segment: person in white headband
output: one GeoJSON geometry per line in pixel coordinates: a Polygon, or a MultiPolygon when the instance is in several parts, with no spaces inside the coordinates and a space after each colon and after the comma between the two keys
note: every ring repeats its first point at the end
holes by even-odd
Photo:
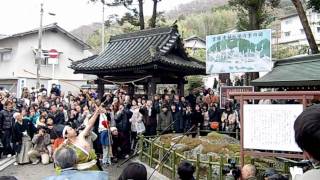
{"type": "MultiPolygon", "coordinates": [[[[96,157],[97,157],[94,151],[91,147],[89,142],[85,139],[90,133],[101,111],[101,109],[97,107],[96,110],[92,116],[89,120],[85,128],[78,134],[76,130],[69,126],[65,126],[63,130],[62,135],[65,140],[65,144],[70,147],[74,149],[77,153],[77,163],[78,163],[76,167],[78,170],[99,170],[97,165],[96,164],[97,162],[96,157]]],[[[57,168],[58,173],[61,169],[58,165],[57,168]]]]}

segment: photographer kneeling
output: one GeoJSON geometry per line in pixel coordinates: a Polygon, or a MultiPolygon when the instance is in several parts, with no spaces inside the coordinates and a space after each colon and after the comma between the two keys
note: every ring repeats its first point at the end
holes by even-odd
{"type": "Polygon", "coordinates": [[[294,125],[295,135],[295,140],[298,145],[302,150],[305,157],[312,162],[314,169],[310,170],[303,174],[302,173],[302,169],[296,168],[289,168],[292,175],[293,180],[320,180],[320,150],[319,152],[320,146],[320,105],[313,105],[305,110],[300,114],[296,120],[294,125]]]}

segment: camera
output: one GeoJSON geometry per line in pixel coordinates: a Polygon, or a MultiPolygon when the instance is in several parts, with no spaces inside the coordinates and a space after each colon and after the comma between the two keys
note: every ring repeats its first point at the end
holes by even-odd
{"type": "Polygon", "coordinates": [[[236,179],[240,178],[241,174],[241,170],[240,168],[236,166],[236,160],[234,159],[228,159],[228,163],[229,165],[224,167],[222,172],[224,176],[225,175],[231,175],[236,179]]]}

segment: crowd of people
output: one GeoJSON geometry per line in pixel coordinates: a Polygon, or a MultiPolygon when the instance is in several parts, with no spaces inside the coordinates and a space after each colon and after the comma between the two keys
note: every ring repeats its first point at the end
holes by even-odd
{"type": "MultiPolygon", "coordinates": [[[[215,95],[213,90],[205,90],[198,94],[192,93],[185,97],[176,95],[174,91],[161,95],[155,95],[151,100],[144,96],[134,98],[127,95],[124,90],[120,89],[114,92],[106,92],[100,101],[97,97],[97,93],[93,90],[82,90],[77,94],[67,93],[61,92],[57,86],[53,84],[52,89],[48,90],[42,86],[39,90],[24,88],[21,97],[16,97],[8,92],[0,90],[0,124],[1,150],[0,155],[7,156],[17,155],[16,161],[15,165],[29,163],[36,164],[40,163],[47,164],[52,162],[53,152],[67,139],[70,134],[80,134],[88,125],[90,119],[95,113],[99,106],[101,107],[91,128],[84,138],[89,141],[89,146],[93,149],[97,155],[97,160],[103,164],[109,164],[116,162],[120,159],[128,158],[133,151],[137,142],[137,135],[142,134],[148,137],[156,135],[160,133],[183,133],[188,131],[192,137],[196,137],[200,130],[212,130],[235,131],[239,122],[238,113],[234,110],[231,103],[226,104],[225,110],[219,110],[219,97],[215,95]],[[75,132],[68,133],[71,128],[75,132]]],[[[82,152],[81,146],[79,152],[82,152]]]]}
{"type": "MultiPolygon", "coordinates": [[[[119,89],[114,92],[106,92],[100,101],[97,94],[94,90],[81,90],[77,95],[70,93],[64,94],[54,84],[49,91],[42,86],[39,90],[24,88],[20,98],[5,91],[0,91],[0,156],[9,156],[16,155],[15,165],[31,164],[47,164],[54,161],[57,173],[62,173],[67,166],[76,167],[76,170],[102,170],[102,166],[114,163],[121,159],[129,158],[136,146],[139,133],[149,137],[167,133],[187,133],[193,137],[198,135],[199,131],[216,130],[234,132],[239,126],[239,114],[232,102],[227,102],[223,110],[219,108],[219,98],[212,89],[204,90],[197,94],[192,92],[186,97],[176,95],[174,91],[160,95],[156,95],[150,99],[144,96],[140,97],[130,97],[124,90],[119,89]],[[76,160],[70,159],[66,162],[67,158],[76,158],[76,160]]],[[[312,142],[303,139],[310,135],[300,131],[299,127],[303,126],[302,119],[307,118],[304,116],[297,119],[295,126],[297,143],[304,150],[308,151],[308,156],[317,164],[318,154],[311,146],[312,142]]],[[[314,121],[320,118],[318,114],[310,117],[314,121]]],[[[192,171],[192,167],[185,163],[183,167],[192,171]]],[[[251,173],[253,168],[249,166],[247,171],[251,173]]],[[[318,109],[313,109],[312,113],[317,113],[318,109]]],[[[246,173],[245,169],[242,174],[246,173]]]]}

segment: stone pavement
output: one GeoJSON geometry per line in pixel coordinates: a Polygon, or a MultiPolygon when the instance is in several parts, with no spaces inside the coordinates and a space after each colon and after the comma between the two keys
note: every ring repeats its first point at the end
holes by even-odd
{"type": "MultiPolygon", "coordinates": [[[[30,165],[32,164],[24,165],[19,165],[17,166],[11,165],[2,171],[0,171],[0,175],[3,176],[14,176],[19,180],[41,180],[45,177],[52,175],[56,175],[54,170],[52,162],[51,164],[47,165],[37,164],[39,165],[30,165]]],[[[111,166],[108,166],[105,170],[110,173],[109,174],[109,179],[112,180],[117,180],[122,171],[126,166],[128,163],[133,162],[131,161],[130,161],[120,167],[117,167],[118,163],[111,166]]],[[[157,173],[155,173],[152,179],[153,180],[163,180],[168,179],[157,173]]],[[[149,174],[154,170],[148,167],[147,166],[148,174],[149,174]]],[[[138,160],[133,160],[133,161],[137,161],[138,160]]]]}

